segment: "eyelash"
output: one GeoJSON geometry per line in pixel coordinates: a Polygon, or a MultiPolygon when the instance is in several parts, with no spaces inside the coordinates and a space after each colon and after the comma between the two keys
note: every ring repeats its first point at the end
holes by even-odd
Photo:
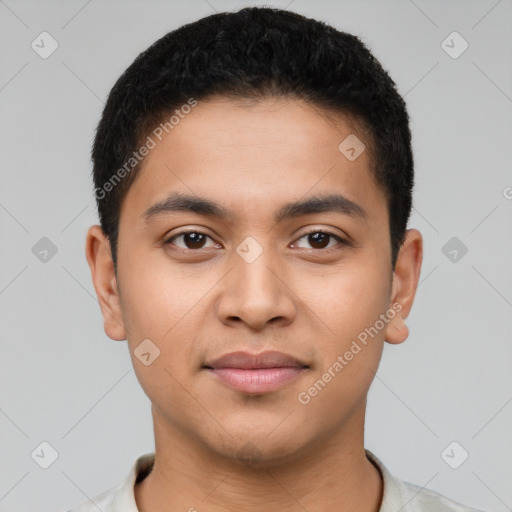
{"type": "MultiPolygon", "coordinates": [[[[340,245],[349,245],[347,241],[343,239],[338,235],[327,231],[317,229],[313,229],[305,233],[295,240],[299,240],[311,234],[320,233],[331,237],[337,240],[340,245]]],[[[206,233],[196,229],[192,229],[190,230],[185,230],[173,235],[164,241],[164,245],[170,245],[172,241],[181,236],[192,233],[197,234],[204,235],[212,240],[214,239],[206,233]]],[[[202,249],[184,249],[178,246],[178,249],[186,251],[196,252],[202,249]]],[[[332,247],[318,249],[314,248],[311,249],[319,251],[323,250],[334,249],[332,247]]]]}

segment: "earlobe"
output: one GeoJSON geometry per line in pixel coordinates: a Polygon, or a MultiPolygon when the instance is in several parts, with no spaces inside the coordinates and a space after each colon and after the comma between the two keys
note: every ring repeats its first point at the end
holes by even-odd
{"type": "Polygon", "coordinates": [[[401,305],[400,309],[387,325],[385,336],[385,340],[390,343],[395,344],[401,343],[406,340],[409,334],[409,330],[405,321],[411,309],[417,288],[420,274],[423,255],[423,242],[421,234],[417,229],[409,229],[399,252],[393,275],[392,288],[390,300],[391,304],[396,303],[401,305]]]}
{"type": "Polygon", "coordinates": [[[385,341],[392,344],[397,344],[401,343],[406,340],[409,334],[409,330],[403,317],[401,312],[397,312],[393,319],[389,323],[387,326],[385,336],[385,341]]]}
{"type": "Polygon", "coordinates": [[[94,225],[89,228],[86,239],[86,256],[91,272],[92,279],[104,321],[104,329],[106,334],[112,339],[118,341],[126,340],[126,331],[124,325],[118,290],[117,281],[115,274],[109,242],[99,225],[94,225]]]}

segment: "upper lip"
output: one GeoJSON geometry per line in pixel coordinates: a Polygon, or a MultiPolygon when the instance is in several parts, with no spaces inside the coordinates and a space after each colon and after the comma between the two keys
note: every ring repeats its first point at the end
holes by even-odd
{"type": "Polygon", "coordinates": [[[287,354],[276,351],[267,351],[256,354],[248,352],[239,351],[226,354],[211,362],[208,362],[204,367],[213,369],[226,368],[249,369],[276,368],[285,367],[307,368],[307,365],[287,354]]]}

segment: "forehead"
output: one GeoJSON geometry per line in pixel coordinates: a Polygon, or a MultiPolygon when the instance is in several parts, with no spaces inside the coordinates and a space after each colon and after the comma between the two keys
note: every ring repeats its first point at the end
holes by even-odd
{"type": "Polygon", "coordinates": [[[165,132],[160,140],[151,132],[155,144],[144,161],[123,202],[121,213],[142,215],[153,204],[164,199],[172,190],[210,198],[231,211],[250,214],[267,212],[273,216],[279,205],[310,195],[324,195],[337,191],[370,211],[380,210],[380,215],[387,215],[384,194],[370,171],[371,161],[366,138],[352,118],[342,115],[327,112],[298,100],[286,99],[267,99],[255,101],[217,97],[204,101],[200,101],[165,132]],[[345,152],[354,145],[360,156],[345,152]]]}

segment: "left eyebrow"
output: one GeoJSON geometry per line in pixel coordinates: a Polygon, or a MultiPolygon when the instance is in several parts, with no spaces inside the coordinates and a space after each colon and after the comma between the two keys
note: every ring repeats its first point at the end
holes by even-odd
{"type": "Polygon", "coordinates": [[[320,213],[327,213],[332,212],[356,218],[367,219],[368,215],[364,208],[358,204],[339,194],[330,194],[332,195],[310,197],[302,201],[298,201],[285,204],[276,215],[275,219],[276,223],[280,222],[286,219],[306,215],[320,213]]]}
{"type": "MultiPolygon", "coordinates": [[[[339,194],[331,194],[322,196],[316,196],[283,205],[275,215],[275,222],[279,223],[287,219],[311,214],[332,212],[355,218],[367,219],[368,215],[364,208],[358,204],[339,194]]],[[[146,222],[162,214],[176,212],[191,212],[200,215],[219,218],[226,221],[235,217],[232,212],[219,204],[205,198],[174,192],[165,199],[149,207],[142,215],[146,222]]]]}

